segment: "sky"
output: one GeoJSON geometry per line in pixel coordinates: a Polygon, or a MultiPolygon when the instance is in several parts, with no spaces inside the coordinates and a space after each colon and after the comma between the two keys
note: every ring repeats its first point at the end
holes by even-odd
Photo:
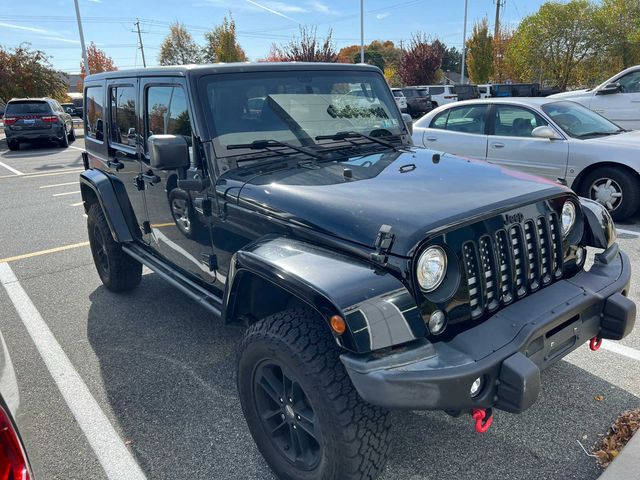
{"type": "MultiPolygon", "coordinates": [[[[300,25],[316,26],[319,37],[323,37],[331,27],[337,48],[360,43],[360,0],[79,0],[86,44],[92,41],[112,58],[119,69],[143,66],[134,24],[139,17],[147,65],[156,65],[160,44],[167,33],[169,24],[177,20],[185,24],[197,43],[204,44],[204,33],[220,23],[225,15],[233,14],[239,41],[251,61],[266,56],[273,42],[283,43],[297,33],[300,25]]],[[[68,73],[77,73],[80,68],[81,50],[73,0],[24,0],[11,3],[11,8],[0,12],[0,45],[9,49],[25,41],[50,55],[53,67],[68,73]]],[[[419,31],[461,50],[463,35],[464,0],[364,0],[365,20],[365,43],[377,39],[409,42],[412,33],[419,31]]],[[[503,0],[501,23],[516,27],[523,17],[536,11],[544,0],[503,0]]],[[[468,0],[467,36],[475,22],[486,15],[493,29],[496,0],[468,0]]]]}

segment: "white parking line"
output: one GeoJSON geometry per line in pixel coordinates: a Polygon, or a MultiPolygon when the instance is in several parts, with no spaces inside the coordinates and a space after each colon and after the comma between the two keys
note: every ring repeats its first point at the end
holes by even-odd
{"type": "Polygon", "coordinates": [[[145,475],[121,439],[65,353],[55,337],[7,263],[0,263],[0,280],[53,379],[104,470],[109,480],[146,480],[145,475]]]}
{"type": "Polygon", "coordinates": [[[77,203],[71,204],[70,205],[70,206],[75,207],[83,205],[85,203],[82,201],[77,203]]]}
{"type": "Polygon", "coordinates": [[[23,175],[23,172],[20,171],[14,168],[9,166],[2,162],[0,162],[0,166],[4,168],[17,175],[23,175]]]}
{"type": "Polygon", "coordinates": [[[620,233],[629,234],[637,236],[640,236],[640,232],[636,231],[623,229],[619,228],[616,228],[617,232],[620,233]]]}
{"type": "Polygon", "coordinates": [[[622,355],[635,360],[640,361],[640,350],[635,349],[621,344],[617,342],[607,341],[603,341],[601,348],[605,349],[612,352],[622,355]]]}
{"type": "Polygon", "coordinates": [[[56,197],[69,195],[81,193],[80,191],[73,191],[71,192],[66,192],[54,194],[51,196],[56,197]]]}
{"type": "Polygon", "coordinates": [[[77,147],[71,145],[70,144],[68,148],[74,149],[79,151],[84,152],[85,150],[85,149],[77,147]]]}
{"type": "Polygon", "coordinates": [[[41,186],[38,188],[42,189],[58,187],[63,186],[76,185],[79,183],[76,181],[74,182],[69,182],[65,183],[48,185],[41,186]]]}

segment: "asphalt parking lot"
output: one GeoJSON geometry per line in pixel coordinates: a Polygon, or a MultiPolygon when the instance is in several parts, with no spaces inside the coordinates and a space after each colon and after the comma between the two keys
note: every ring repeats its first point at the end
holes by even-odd
{"type": "MultiPolygon", "coordinates": [[[[238,327],[226,327],[211,319],[208,313],[149,271],[137,290],[120,296],[105,290],[96,274],[87,244],[86,227],[77,178],[82,168],[80,153],[84,144],[80,138],[67,150],[32,145],[13,153],[0,146],[0,264],[8,265],[62,351],[96,403],[147,479],[273,479],[252,441],[241,412],[234,381],[235,350],[243,331],[238,327]]],[[[621,343],[628,349],[611,351],[608,342],[594,354],[585,345],[543,373],[543,389],[537,404],[519,416],[497,411],[492,428],[484,435],[475,433],[469,416],[454,418],[438,412],[404,412],[394,414],[395,443],[384,479],[596,479],[601,472],[594,459],[587,456],[578,443],[590,450],[620,412],[640,405],[640,327],[621,343]]],[[[0,288],[0,328],[8,345],[21,389],[23,431],[37,479],[133,479],[127,472],[109,477],[85,434],[51,373],[52,366],[42,361],[42,342],[36,343],[5,289],[0,288]]],[[[631,258],[636,272],[640,270],[640,216],[620,226],[619,243],[631,258]]],[[[640,302],[640,283],[635,273],[630,296],[640,302]]]]}

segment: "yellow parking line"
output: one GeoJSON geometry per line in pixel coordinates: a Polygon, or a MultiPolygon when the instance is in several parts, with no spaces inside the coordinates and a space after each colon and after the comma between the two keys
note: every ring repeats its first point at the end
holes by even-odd
{"type": "Polygon", "coordinates": [[[166,227],[175,226],[175,223],[171,222],[170,223],[152,224],[151,225],[152,228],[159,228],[166,227]]]}
{"type": "Polygon", "coordinates": [[[0,263],[7,263],[20,260],[34,257],[63,251],[88,246],[89,242],[88,241],[79,243],[62,246],[20,255],[6,258],[0,259],[0,263]]]}

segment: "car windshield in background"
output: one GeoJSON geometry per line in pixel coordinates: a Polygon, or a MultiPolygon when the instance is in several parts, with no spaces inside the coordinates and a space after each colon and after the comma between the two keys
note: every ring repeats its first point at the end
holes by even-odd
{"type": "Polygon", "coordinates": [[[31,101],[25,102],[18,101],[16,102],[11,102],[7,105],[5,114],[8,115],[35,114],[39,114],[50,113],[51,111],[49,104],[46,102],[35,102],[31,101]]]}
{"type": "Polygon", "coordinates": [[[399,98],[404,96],[403,92],[400,90],[392,90],[392,92],[394,96],[399,98]]]}
{"type": "Polygon", "coordinates": [[[566,133],[570,136],[575,138],[584,139],[617,134],[624,131],[617,125],[589,109],[577,103],[565,101],[542,104],[543,111],[566,133]]]}
{"type": "Polygon", "coordinates": [[[429,93],[427,89],[417,89],[416,91],[418,96],[423,97],[429,97],[429,93]]]}
{"type": "Polygon", "coordinates": [[[403,123],[393,98],[382,76],[372,72],[329,72],[312,71],[293,74],[289,72],[264,72],[206,76],[201,79],[200,88],[204,94],[207,119],[213,132],[213,145],[219,158],[249,153],[250,149],[236,148],[228,149],[229,146],[250,144],[255,141],[268,140],[315,148],[321,143],[315,137],[335,135],[339,132],[355,132],[360,134],[382,136],[395,136],[401,134],[403,123]]]}

